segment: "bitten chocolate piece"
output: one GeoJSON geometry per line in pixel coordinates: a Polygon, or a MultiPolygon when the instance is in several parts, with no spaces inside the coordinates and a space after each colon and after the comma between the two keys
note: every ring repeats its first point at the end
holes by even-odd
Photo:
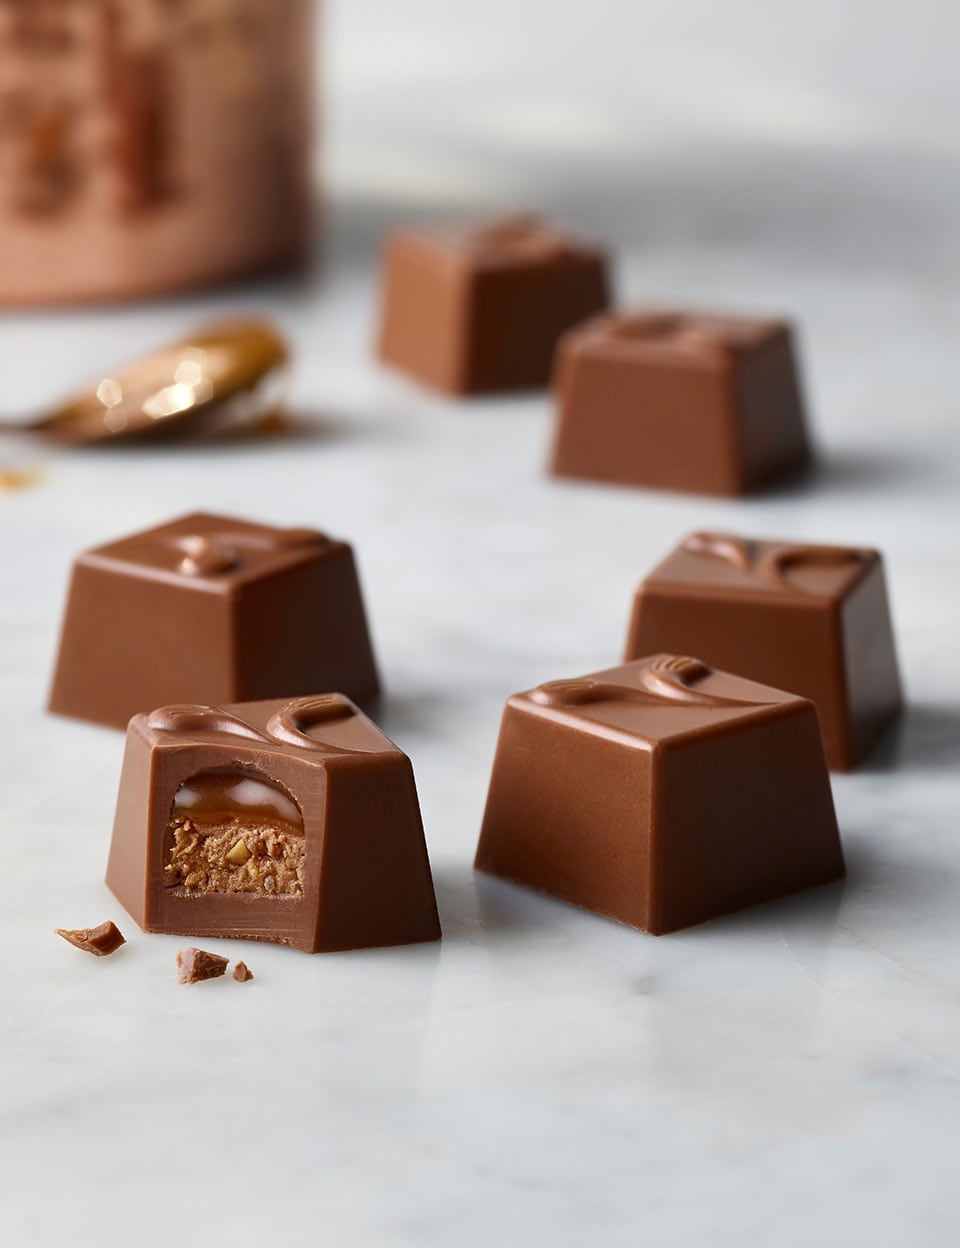
{"type": "Polygon", "coordinates": [[[178,972],[178,984],[191,984],[205,980],[222,977],[227,969],[229,959],[195,948],[189,948],[178,951],[176,961],[178,972]]]}
{"type": "Polygon", "coordinates": [[[248,982],[254,978],[253,973],[243,961],[238,961],[235,965],[232,975],[233,979],[238,982],[248,982]]]}
{"type": "Polygon", "coordinates": [[[730,534],[700,533],[689,536],[638,586],[626,648],[627,660],[661,649],[698,653],[706,662],[811,699],[817,706],[829,766],[841,772],[859,764],[901,710],[902,694],[881,555],[870,549],[742,539],[730,534]]]}
{"type": "Polygon", "coordinates": [[[658,310],[608,315],[595,320],[565,336],[558,349],[555,375],[558,415],[551,471],[559,476],[718,495],[743,495],[807,464],[811,455],[789,326],[775,321],[658,310]]]}
{"type": "Polygon", "coordinates": [[[809,701],[712,669],[692,658],[659,655],[574,680],[557,681],[509,698],[505,709],[475,867],[657,935],[841,877],[844,865],[815,709],[809,701]]]}
{"type": "Polygon", "coordinates": [[[74,566],[50,701],[53,712],[123,728],[134,714],[173,702],[214,703],[294,696],[308,690],[341,690],[362,703],[377,694],[379,683],[351,546],[311,529],[284,529],[198,512],[80,555],[74,566]]]}
{"type": "Polygon", "coordinates": [[[388,241],[385,253],[381,322],[378,349],[380,359],[439,390],[458,395],[547,387],[555,346],[562,333],[610,304],[605,256],[601,249],[534,218],[521,217],[496,221],[470,229],[396,232],[388,241]]]}
{"type": "Polygon", "coordinates": [[[267,940],[310,952],[405,944],[439,939],[440,929],[412,768],[409,759],[343,695],[332,695],[215,707],[173,706],[135,717],[129,726],[106,883],[145,931],[267,940]]]}
{"type": "Polygon", "coordinates": [[[126,942],[122,934],[111,920],[90,929],[55,929],[55,933],[76,947],[97,956],[106,956],[113,953],[126,942]]]}

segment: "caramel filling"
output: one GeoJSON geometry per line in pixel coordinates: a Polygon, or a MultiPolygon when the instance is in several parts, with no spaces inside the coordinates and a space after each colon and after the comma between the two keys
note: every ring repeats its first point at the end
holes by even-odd
{"type": "Polygon", "coordinates": [[[166,829],[164,883],[188,896],[216,893],[252,893],[270,897],[301,898],[305,865],[304,819],[296,802],[284,788],[259,773],[238,769],[219,769],[196,774],[183,782],[177,790],[166,829]]]}

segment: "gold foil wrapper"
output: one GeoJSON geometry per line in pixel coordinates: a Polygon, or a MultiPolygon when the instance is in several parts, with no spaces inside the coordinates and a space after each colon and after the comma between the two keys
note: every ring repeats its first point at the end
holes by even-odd
{"type": "Polygon", "coordinates": [[[0,304],[49,303],[131,297],[213,282],[293,262],[306,252],[312,227],[313,68],[316,0],[0,0],[0,304]]]}

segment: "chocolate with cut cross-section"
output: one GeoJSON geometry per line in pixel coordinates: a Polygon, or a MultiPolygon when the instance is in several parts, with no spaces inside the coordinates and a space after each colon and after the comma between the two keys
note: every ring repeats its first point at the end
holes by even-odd
{"type": "Polygon", "coordinates": [[[476,859],[476,868],[657,935],[842,877],[844,864],[816,712],[810,701],[713,669],[693,657],[660,654],[581,678],[551,682],[507,700],[476,859]]]}
{"type": "Polygon", "coordinates": [[[636,590],[625,655],[628,660],[664,648],[696,653],[714,665],[810,699],[817,706],[829,765],[840,772],[858,766],[901,710],[902,694],[882,560],[876,549],[753,539],[722,533],[695,533],[685,538],[636,590]]]}
{"type": "Polygon", "coordinates": [[[777,321],[658,308],[602,315],[564,336],[558,348],[554,381],[559,409],[551,469],[554,475],[630,485],[722,495],[744,495],[808,464],[811,453],[790,326],[777,321]]]}
{"type": "Polygon", "coordinates": [[[107,875],[108,886],[144,930],[194,936],[259,939],[313,952],[414,943],[439,939],[440,929],[413,773],[409,759],[343,694],[326,694],[303,698],[218,706],[184,705],[167,707],[133,718],[129,727],[107,875]]]}
{"type": "Polygon", "coordinates": [[[609,306],[606,256],[600,248],[533,216],[515,216],[464,228],[398,231],[389,238],[385,249],[381,318],[377,350],[381,360],[438,390],[457,395],[547,387],[556,343],[566,330],[609,306]]]}
{"type": "Polygon", "coordinates": [[[340,691],[362,703],[375,697],[380,687],[351,545],[310,528],[281,528],[197,512],[82,554],[75,560],[49,707],[61,714],[123,728],[133,715],[173,702],[218,703],[289,697],[311,691],[340,691]]]}

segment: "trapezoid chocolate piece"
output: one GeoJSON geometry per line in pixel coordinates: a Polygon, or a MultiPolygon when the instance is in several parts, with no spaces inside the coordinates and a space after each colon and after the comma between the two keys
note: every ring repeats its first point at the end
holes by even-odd
{"type": "Polygon", "coordinates": [[[726,533],[696,533],[685,538],[637,588],[626,647],[626,659],[668,648],[696,653],[721,668],[810,699],[817,706],[829,767],[842,772],[858,766],[902,709],[902,693],[881,554],[873,549],[744,538],[726,533]]]}
{"type": "Polygon", "coordinates": [[[345,697],[334,695],[223,706],[172,706],[133,718],[129,727],[106,879],[110,888],[144,930],[194,936],[260,939],[312,953],[438,940],[440,929],[413,773],[409,759],[345,697]]]}
{"type": "Polygon", "coordinates": [[[56,713],[123,728],[134,714],[173,702],[219,703],[295,696],[309,690],[340,691],[362,703],[376,696],[379,684],[352,547],[313,529],[286,529],[198,512],[81,554],[74,564],[49,706],[56,713]]]}
{"type": "Polygon", "coordinates": [[[720,495],[744,495],[810,463],[811,454],[791,331],[784,322],[665,309],[649,309],[603,316],[569,332],[558,347],[554,382],[558,412],[551,468],[553,475],[629,485],[720,495]]]}
{"type": "Polygon", "coordinates": [[[662,934],[836,879],[845,871],[815,707],[807,700],[711,669],[698,660],[674,655],[656,655],[582,678],[553,682],[509,698],[504,712],[476,860],[476,868],[654,934],[662,934]]]}
{"type": "Polygon", "coordinates": [[[460,395],[547,387],[556,343],[564,332],[609,305],[606,257],[599,248],[534,217],[523,216],[496,220],[466,229],[403,230],[392,234],[385,245],[382,305],[377,351],[380,360],[443,392],[460,395]]]}

